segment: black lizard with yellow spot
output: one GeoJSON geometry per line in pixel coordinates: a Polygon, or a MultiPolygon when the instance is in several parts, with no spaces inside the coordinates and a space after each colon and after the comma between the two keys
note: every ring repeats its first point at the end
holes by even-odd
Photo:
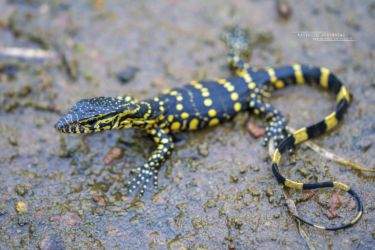
{"type": "Polygon", "coordinates": [[[159,169],[172,153],[174,145],[172,134],[184,131],[191,131],[217,125],[231,119],[240,112],[252,112],[265,118],[267,124],[265,142],[274,141],[277,146],[273,158],[272,170],[278,181],[288,187],[296,189],[313,189],[331,187],[346,191],[357,201],[357,216],[347,224],[331,228],[315,225],[295,215],[297,219],[315,227],[328,230],[337,230],[351,226],[359,220],[363,212],[363,207],[359,196],[349,187],[341,182],[301,183],[290,180],[282,175],[279,169],[281,155],[289,149],[302,142],[319,135],[334,128],[341,119],[350,102],[350,96],[346,88],[337,77],[326,68],[314,67],[297,64],[274,68],[255,69],[250,67],[234,54],[230,54],[229,61],[236,74],[230,78],[213,81],[193,81],[179,88],[175,88],[165,91],[155,98],[139,101],[129,96],[111,97],[99,97],[82,100],[75,104],[69,112],[62,116],[55,126],[62,133],[90,133],[108,130],[134,127],[144,129],[153,139],[157,146],[145,164],[138,169],[139,173],[133,180],[128,183],[129,193],[139,190],[142,195],[150,182],[157,186],[159,169]],[[315,84],[336,94],[337,106],[335,111],[316,124],[300,129],[289,136],[286,131],[286,122],[282,114],[269,103],[268,99],[273,91],[291,85],[304,83],[315,84]]]}

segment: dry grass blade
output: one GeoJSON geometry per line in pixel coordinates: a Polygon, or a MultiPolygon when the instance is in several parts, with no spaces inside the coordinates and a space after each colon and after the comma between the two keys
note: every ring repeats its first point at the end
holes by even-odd
{"type": "MultiPolygon", "coordinates": [[[[353,162],[347,160],[342,157],[335,154],[325,149],[310,141],[305,142],[305,146],[306,145],[314,151],[324,157],[337,163],[344,166],[347,166],[353,169],[365,172],[375,172],[375,169],[371,169],[360,166],[360,165],[353,162]]],[[[288,127],[288,131],[289,130],[293,132],[295,131],[295,129],[288,127]]]]}
{"type": "Polygon", "coordinates": [[[312,142],[308,141],[307,143],[306,141],[306,145],[317,153],[318,153],[324,157],[333,161],[341,165],[347,166],[353,169],[365,172],[375,172],[375,169],[371,169],[363,167],[353,162],[347,160],[319,146],[312,142]]]}

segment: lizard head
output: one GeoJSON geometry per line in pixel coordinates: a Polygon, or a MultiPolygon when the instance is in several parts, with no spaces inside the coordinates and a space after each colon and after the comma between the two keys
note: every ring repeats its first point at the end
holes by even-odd
{"type": "Polygon", "coordinates": [[[145,106],[135,100],[129,96],[122,96],[118,97],[98,97],[81,100],[74,105],[67,113],[63,115],[55,125],[55,128],[62,133],[88,133],[97,132],[105,130],[124,128],[129,128],[136,125],[140,125],[145,123],[145,106]]]}

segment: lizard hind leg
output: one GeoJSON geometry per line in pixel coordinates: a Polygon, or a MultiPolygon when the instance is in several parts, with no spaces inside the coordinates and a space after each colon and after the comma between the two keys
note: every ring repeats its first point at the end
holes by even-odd
{"type": "Polygon", "coordinates": [[[249,67],[248,63],[247,63],[242,59],[241,59],[240,55],[237,54],[233,52],[229,52],[227,56],[227,61],[230,68],[231,69],[235,71],[238,70],[247,70],[249,67]]]}
{"type": "Polygon", "coordinates": [[[276,109],[270,104],[269,104],[261,94],[257,94],[257,95],[253,93],[250,98],[249,107],[252,112],[264,118],[267,122],[265,138],[264,139],[264,146],[268,144],[272,140],[275,147],[284,139],[285,139],[288,134],[286,127],[287,123],[284,117],[280,111],[276,109]]]}
{"type": "Polygon", "coordinates": [[[246,60],[250,59],[251,51],[251,47],[250,36],[249,32],[245,29],[244,29],[237,25],[231,27],[228,27],[226,30],[222,35],[222,39],[229,50],[238,56],[246,60]]]}
{"type": "Polygon", "coordinates": [[[272,112],[271,118],[267,119],[266,133],[264,141],[264,145],[266,145],[271,139],[273,142],[275,147],[283,140],[284,140],[289,134],[286,128],[287,124],[287,123],[283,115],[278,110],[274,109],[272,112]]]}

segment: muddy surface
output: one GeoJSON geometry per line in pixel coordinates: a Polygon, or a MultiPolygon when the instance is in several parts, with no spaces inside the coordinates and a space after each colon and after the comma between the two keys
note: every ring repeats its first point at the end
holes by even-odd
{"type": "MultiPolygon", "coordinates": [[[[353,101],[343,122],[336,130],[315,140],[317,144],[340,155],[371,168],[375,166],[375,54],[375,3],[371,1],[316,1],[306,2],[294,1],[293,5],[276,7],[275,1],[177,1],[173,0],[157,1],[67,1],[3,0],[0,4],[0,31],[1,49],[12,47],[35,49],[52,52],[39,58],[18,58],[0,53],[0,249],[7,249],[222,249],[277,248],[308,249],[307,242],[300,235],[293,219],[288,213],[282,191],[272,174],[270,160],[260,138],[252,138],[246,129],[248,120],[262,126],[262,122],[245,114],[238,116],[234,121],[215,128],[180,136],[174,154],[160,172],[160,190],[148,192],[139,200],[124,195],[124,185],[133,168],[142,164],[154,145],[141,131],[126,130],[83,136],[57,134],[53,126],[60,114],[78,100],[86,97],[128,94],[141,98],[151,97],[167,87],[178,86],[192,79],[210,79],[229,75],[226,65],[226,49],[220,37],[226,27],[237,24],[249,30],[253,45],[250,61],[253,65],[268,66],[298,62],[329,67],[344,81],[353,95],[353,101]],[[302,39],[294,32],[319,31],[342,32],[355,38],[353,42],[318,42],[311,39],[302,39]]],[[[352,186],[363,199],[365,211],[363,217],[355,227],[339,232],[327,232],[304,226],[310,244],[319,249],[375,249],[375,201],[374,176],[357,172],[333,163],[302,146],[284,164],[284,171],[293,179],[308,181],[339,180],[352,186]]],[[[334,108],[334,97],[306,86],[275,92],[273,103],[287,115],[291,126],[297,128],[322,118],[334,108]]],[[[316,222],[332,225],[347,221],[354,213],[352,201],[344,194],[327,191],[314,194],[291,192],[301,214],[316,222]]]]}

